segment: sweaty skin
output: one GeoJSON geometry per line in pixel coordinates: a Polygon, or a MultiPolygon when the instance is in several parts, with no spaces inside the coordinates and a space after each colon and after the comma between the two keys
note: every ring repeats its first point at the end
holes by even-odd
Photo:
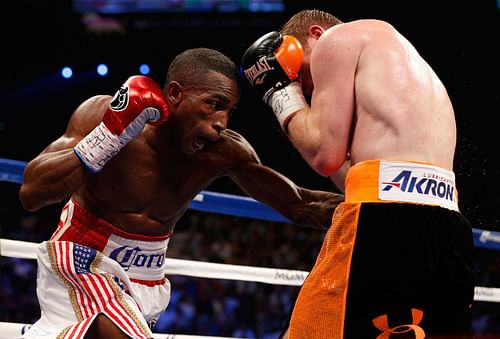
{"type": "Polygon", "coordinates": [[[388,23],[376,20],[359,20],[337,25],[325,30],[316,25],[310,28],[301,71],[301,78],[304,95],[312,100],[310,107],[297,111],[288,125],[289,138],[312,168],[324,176],[330,176],[337,186],[342,189],[347,166],[371,159],[404,160],[431,163],[448,170],[452,169],[455,149],[456,129],[453,108],[445,88],[432,69],[421,57],[414,47],[388,23]],[[346,157],[349,153],[350,159],[346,164],[346,157]]]}
{"type": "Polygon", "coordinates": [[[63,135],[53,142],[26,166],[23,184],[20,191],[20,199],[26,209],[32,211],[51,204],[64,201],[71,197],[85,209],[126,232],[148,236],[164,235],[172,231],[176,223],[186,210],[192,198],[219,177],[228,176],[233,180],[250,196],[270,206],[297,224],[322,228],[329,227],[334,207],[343,199],[343,195],[308,190],[297,186],[287,178],[268,167],[262,165],[252,146],[237,132],[226,129],[229,115],[239,100],[238,87],[236,82],[215,71],[209,71],[207,84],[194,87],[184,87],[175,81],[170,83],[164,90],[170,108],[170,118],[161,126],[146,125],[144,131],[109,161],[99,173],[93,175],[84,169],[72,148],[99,123],[110,101],[112,96],[95,96],[85,101],[75,110],[63,135]]]}

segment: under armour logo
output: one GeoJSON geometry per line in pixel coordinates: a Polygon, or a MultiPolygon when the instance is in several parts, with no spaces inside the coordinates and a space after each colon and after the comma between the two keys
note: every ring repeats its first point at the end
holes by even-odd
{"type": "Polygon", "coordinates": [[[425,333],[423,329],[418,326],[423,318],[423,311],[416,309],[411,309],[412,317],[412,323],[410,324],[399,325],[390,329],[389,325],[388,316],[385,314],[372,319],[372,322],[376,328],[384,333],[379,334],[376,339],[389,339],[392,334],[401,334],[405,333],[414,332],[415,338],[417,339],[421,339],[425,338],[425,333]]]}

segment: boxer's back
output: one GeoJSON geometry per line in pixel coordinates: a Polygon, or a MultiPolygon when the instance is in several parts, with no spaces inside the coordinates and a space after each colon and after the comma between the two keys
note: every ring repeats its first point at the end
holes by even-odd
{"type": "Polygon", "coordinates": [[[352,34],[357,34],[358,29],[363,32],[359,42],[360,53],[355,76],[355,121],[351,152],[353,162],[359,162],[370,159],[394,159],[418,161],[431,163],[452,170],[455,147],[456,133],[454,111],[445,87],[429,65],[424,61],[414,47],[390,25],[374,20],[364,20],[346,24],[344,30],[353,29],[352,34]]]}

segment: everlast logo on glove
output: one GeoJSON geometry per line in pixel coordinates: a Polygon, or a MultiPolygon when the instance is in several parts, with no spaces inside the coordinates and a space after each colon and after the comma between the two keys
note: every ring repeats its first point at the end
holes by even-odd
{"type": "Polygon", "coordinates": [[[129,90],[128,86],[124,85],[122,85],[118,91],[116,93],[109,105],[110,108],[115,111],[122,111],[127,108],[129,100],[129,90]]]}
{"type": "Polygon", "coordinates": [[[276,61],[263,56],[248,68],[244,69],[245,76],[250,83],[253,84],[253,88],[261,95],[263,100],[267,102],[270,96],[277,90],[283,87],[287,83],[284,83],[275,77],[274,72],[284,73],[280,68],[276,69],[273,65],[276,61]]]}
{"type": "Polygon", "coordinates": [[[254,83],[258,85],[263,83],[263,78],[264,78],[266,74],[265,75],[264,73],[275,68],[271,67],[267,61],[267,57],[263,56],[254,64],[249,68],[244,70],[244,73],[249,82],[254,83]],[[261,78],[257,78],[262,74],[261,78]]]}

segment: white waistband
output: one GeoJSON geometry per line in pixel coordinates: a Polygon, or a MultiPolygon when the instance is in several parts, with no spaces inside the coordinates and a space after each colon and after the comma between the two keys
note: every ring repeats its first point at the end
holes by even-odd
{"type": "Polygon", "coordinates": [[[109,257],[119,263],[128,274],[132,278],[143,280],[155,280],[164,278],[164,273],[166,261],[165,260],[169,239],[157,242],[153,242],[128,239],[115,234],[111,234],[102,252],[109,257]]]}
{"type": "Polygon", "coordinates": [[[378,198],[383,201],[398,201],[420,203],[432,205],[438,205],[449,209],[458,211],[457,194],[455,182],[455,176],[453,172],[439,167],[426,164],[413,163],[409,162],[385,161],[380,161],[378,180],[378,198]]]}

